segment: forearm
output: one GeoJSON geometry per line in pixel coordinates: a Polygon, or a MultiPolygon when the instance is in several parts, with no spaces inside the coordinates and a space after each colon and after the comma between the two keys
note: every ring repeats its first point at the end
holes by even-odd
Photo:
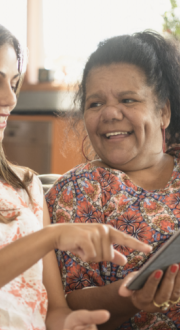
{"type": "Polygon", "coordinates": [[[98,287],[81,290],[76,290],[71,293],[67,294],[67,301],[69,306],[72,310],[85,309],[91,310],[104,309],[108,310],[110,312],[111,316],[110,320],[105,324],[99,326],[99,329],[107,330],[111,330],[115,329],[134,315],[139,311],[132,303],[129,297],[127,298],[119,296],[118,290],[122,281],[119,280],[111,284],[107,285],[103,287],[98,287]]]}
{"type": "Polygon", "coordinates": [[[49,330],[53,330],[62,329],[64,328],[64,324],[66,317],[70,314],[71,310],[67,307],[62,307],[61,305],[61,307],[53,311],[49,310],[48,311],[46,319],[46,329],[49,330]]]}
{"type": "Polygon", "coordinates": [[[55,234],[52,227],[50,226],[41,230],[21,238],[14,242],[0,249],[0,288],[6,284],[25,271],[38,261],[38,260],[42,258],[50,251],[55,248],[55,234]]]}

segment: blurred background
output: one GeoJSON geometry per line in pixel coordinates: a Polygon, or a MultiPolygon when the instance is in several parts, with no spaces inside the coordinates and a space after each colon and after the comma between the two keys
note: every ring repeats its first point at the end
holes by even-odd
{"type": "Polygon", "coordinates": [[[27,70],[17,106],[10,117],[4,140],[4,147],[8,159],[17,164],[28,166],[40,173],[55,173],[62,174],[74,166],[84,161],[81,151],[84,135],[81,122],[78,130],[80,134],[76,135],[69,125],[70,119],[79,115],[76,108],[73,114],[69,111],[73,108],[73,98],[82,75],[84,65],[88,57],[96,48],[99,42],[107,38],[123,34],[130,34],[147,29],[151,29],[173,38],[180,38],[180,0],[67,0],[0,0],[0,23],[9,29],[20,41],[27,56],[27,70]]]}

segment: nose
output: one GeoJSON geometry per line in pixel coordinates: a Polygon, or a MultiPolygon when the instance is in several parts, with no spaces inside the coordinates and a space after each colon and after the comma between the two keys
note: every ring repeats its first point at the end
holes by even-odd
{"type": "Polygon", "coordinates": [[[120,105],[119,104],[117,105],[106,105],[103,109],[101,116],[101,117],[104,122],[109,121],[119,120],[121,121],[124,117],[122,110],[120,105]]]}
{"type": "Polygon", "coordinates": [[[5,86],[3,87],[5,88],[0,88],[0,107],[8,108],[9,112],[10,111],[15,107],[17,100],[17,98],[15,92],[13,91],[11,86],[7,85],[5,86]]]}

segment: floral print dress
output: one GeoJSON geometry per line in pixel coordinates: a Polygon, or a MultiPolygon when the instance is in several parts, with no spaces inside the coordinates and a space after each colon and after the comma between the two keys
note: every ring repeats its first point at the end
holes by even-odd
{"type": "MultiPolygon", "coordinates": [[[[42,260],[40,260],[32,267],[0,289],[0,330],[45,330],[45,319],[47,308],[47,294],[44,286],[42,283],[42,260]]],[[[16,215],[16,219],[8,223],[9,224],[0,223],[0,249],[17,239],[41,229],[43,226],[43,191],[40,183],[37,177],[35,175],[29,187],[33,201],[33,205],[30,203],[29,198],[25,190],[21,189],[15,189],[11,186],[1,180],[0,183],[0,214],[6,217],[11,217],[16,215]]]]}
{"type": "MultiPolygon", "coordinates": [[[[174,155],[174,169],[170,180],[164,189],[151,191],[147,191],[137,186],[130,180],[126,174],[118,170],[94,166],[93,163],[82,164],[68,172],[59,179],[48,193],[46,197],[48,205],[52,223],[62,223],[66,222],[83,223],[97,223],[108,224],[146,243],[152,245],[153,249],[153,253],[180,228],[180,153],[177,151],[174,155]]],[[[118,245],[113,246],[119,251],[125,254],[128,260],[126,266],[119,266],[110,262],[90,263],[84,262],[77,256],[70,252],[60,251],[56,252],[63,283],[65,293],[69,293],[75,290],[93,286],[102,286],[124,278],[129,272],[136,271],[151,257],[140,252],[118,245]]],[[[117,329],[166,330],[180,329],[180,304],[172,307],[166,314],[156,313],[147,313],[142,310],[117,329]]]]}

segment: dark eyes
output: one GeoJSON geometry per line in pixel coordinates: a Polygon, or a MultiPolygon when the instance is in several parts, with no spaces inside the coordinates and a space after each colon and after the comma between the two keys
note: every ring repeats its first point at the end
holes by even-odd
{"type": "MultiPolygon", "coordinates": [[[[125,98],[127,99],[123,99],[119,101],[119,103],[123,103],[128,104],[136,102],[136,100],[129,98],[125,98]]],[[[88,108],[95,108],[99,107],[103,105],[103,103],[99,102],[92,102],[89,106],[88,108]]]]}
{"type": "Polygon", "coordinates": [[[95,108],[101,106],[102,104],[98,102],[94,102],[90,104],[89,108],[95,108]]]}
{"type": "Polygon", "coordinates": [[[123,98],[122,103],[130,103],[137,102],[133,99],[124,99],[123,98]]]}
{"type": "Polygon", "coordinates": [[[17,86],[11,86],[11,89],[15,92],[16,92],[17,86]]]}
{"type": "Polygon", "coordinates": [[[19,81],[19,79],[14,85],[14,82],[12,86],[11,84],[11,89],[12,89],[14,93],[16,93],[19,81]]]}

